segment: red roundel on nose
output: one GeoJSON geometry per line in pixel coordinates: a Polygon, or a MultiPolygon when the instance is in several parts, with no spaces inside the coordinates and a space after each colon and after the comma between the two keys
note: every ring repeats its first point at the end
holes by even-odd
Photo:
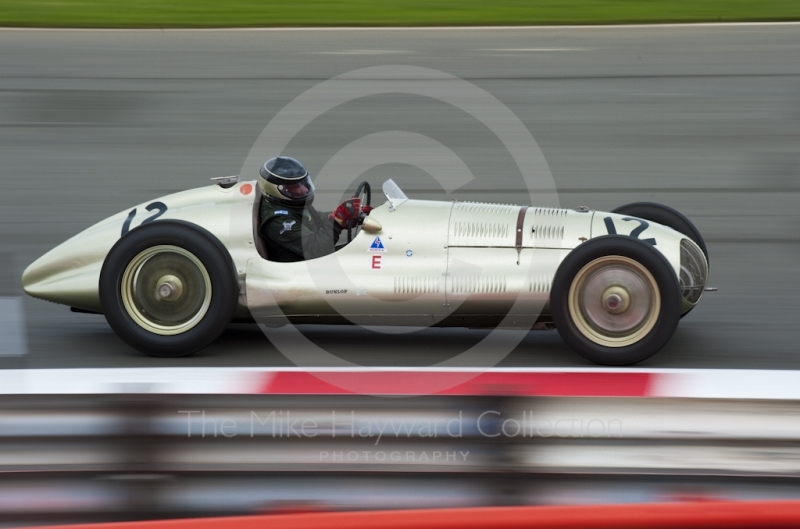
{"type": "Polygon", "coordinates": [[[240,188],[240,192],[244,195],[248,195],[253,191],[253,187],[252,184],[246,183],[247,184],[243,184],[240,188]]]}

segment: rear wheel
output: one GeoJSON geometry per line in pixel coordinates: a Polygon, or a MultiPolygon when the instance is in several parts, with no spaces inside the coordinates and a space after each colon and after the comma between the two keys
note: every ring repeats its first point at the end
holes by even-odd
{"type": "Polygon", "coordinates": [[[681,294],[675,274],[665,257],[645,242],[625,236],[609,235],[585,242],[570,253],[560,266],[555,276],[551,293],[551,309],[554,322],[561,336],[570,347],[589,360],[605,365],[628,365],[644,360],[659,350],[672,337],[680,316],[681,294]]]}
{"type": "Polygon", "coordinates": [[[109,253],[104,263],[100,279],[100,296],[105,316],[113,330],[129,345],[152,356],[172,357],[188,355],[206,346],[218,337],[232,319],[238,300],[238,284],[233,265],[226,249],[214,236],[200,227],[181,221],[168,220],[156,222],[137,228],[118,241],[109,253]]]}
{"type": "Polygon", "coordinates": [[[708,263],[708,252],[702,236],[699,231],[691,221],[684,215],[673,208],[662,204],[649,202],[637,202],[623,205],[611,211],[614,213],[636,217],[658,223],[669,227],[688,237],[700,247],[708,263]]]}
{"type": "MultiPolygon", "coordinates": [[[[700,232],[686,216],[673,208],[662,204],[649,202],[639,202],[622,205],[611,212],[631,216],[651,221],[667,226],[690,238],[701,250],[706,260],[705,271],[703,275],[707,276],[709,259],[707,247],[700,232]]],[[[688,307],[683,307],[682,318],[693,309],[701,291],[688,307]]],[[[685,272],[687,278],[695,277],[688,268],[685,272]]]]}

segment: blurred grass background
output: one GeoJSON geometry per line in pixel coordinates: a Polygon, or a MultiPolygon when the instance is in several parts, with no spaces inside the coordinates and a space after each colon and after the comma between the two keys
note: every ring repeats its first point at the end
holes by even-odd
{"type": "Polygon", "coordinates": [[[664,22],[714,22],[800,20],[800,0],[498,0],[491,2],[481,0],[226,0],[0,0],[0,26],[35,27],[162,27],[337,26],[516,25],[649,23],[664,22]]]}

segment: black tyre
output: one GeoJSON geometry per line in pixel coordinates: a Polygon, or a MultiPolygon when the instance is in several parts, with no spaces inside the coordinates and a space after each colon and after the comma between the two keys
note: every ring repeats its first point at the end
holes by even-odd
{"type": "Polygon", "coordinates": [[[623,205],[611,211],[614,213],[636,217],[658,223],[669,227],[688,237],[700,247],[708,264],[708,251],[705,243],[699,231],[691,221],[684,215],[673,208],[658,203],[646,202],[637,202],[623,205]]]}
{"type": "Polygon", "coordinates": [[[645,242],[627,236],[609,235],[589,240],[572,251],[560,265],[555,276],[550,296],[551,311],[555,326],[566,343],[579,354],[596,363],[608,365],[630,365],[646,359],[663,347],[675,331],[681,312],[681,293],[676,275],[668,261],[661,253],[645,242]]]}
{"type": "Polygon", "coordinates": [[[234,266],[228,251],[217,238],[201,227],[179,220],[162,220],[133,229],[114,245],[105,259],[100,276],[100,299],[106,319],[117,335],[131,346],[151,356],[174,357],[189,355],[205,347],[217,338],[231,321],[238,302],[239,288],[234,266]]]}

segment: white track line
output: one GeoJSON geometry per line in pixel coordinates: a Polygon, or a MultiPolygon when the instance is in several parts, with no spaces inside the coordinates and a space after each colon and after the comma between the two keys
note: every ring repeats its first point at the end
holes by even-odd
{"type": "Polygon", "coordinates": [[[252,27],[238,28],[234,27],[226,28],[57,28],[35,27],[0,27],[0,31],[20,31],[87,32],[156,32],[160,33],[169,32],[281,32],[312,31],[316,32],[345,31],[349,32],[358,31],[475,31],[495,30],[502,31],[525,30],[606,30],[678,28],[718,28],[799,26],[800,21],[783,21],[781,22],[730,22],[670,23],[602,25],[530,25],[508,26],[436,26],[388,27],[372,26],[368,27],[354,26],[326,27],[252,27]]]}
{"type": "Polygon", "coordinates": [[[20,297],[0,297],[0,357],[23,356],[27,354],[27,337],[24,314],[23,299],[20,297]]]}

